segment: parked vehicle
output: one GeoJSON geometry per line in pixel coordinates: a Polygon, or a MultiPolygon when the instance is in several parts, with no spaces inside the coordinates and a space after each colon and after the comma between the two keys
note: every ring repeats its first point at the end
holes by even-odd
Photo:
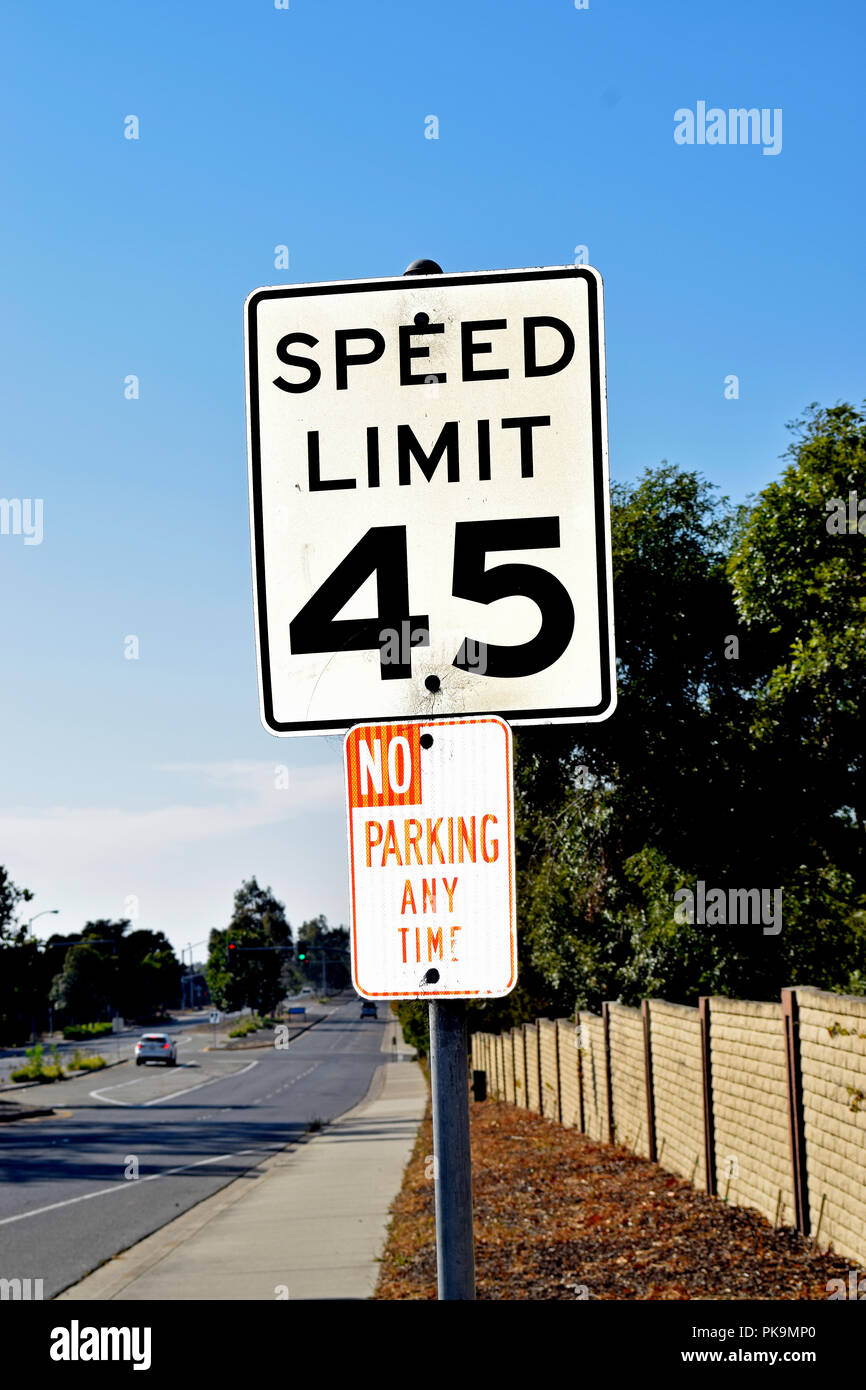
{"type": "Polygon", "coordinates": [[[163,1033],[149,1033],[143,1035],[136,1044],[135,1051],[135,1058],[137,1067],[151,1061],[160,1062],[170,1067],[175,1067],[177,1060],[177,1042],[168,1035],[163,1033]]]}

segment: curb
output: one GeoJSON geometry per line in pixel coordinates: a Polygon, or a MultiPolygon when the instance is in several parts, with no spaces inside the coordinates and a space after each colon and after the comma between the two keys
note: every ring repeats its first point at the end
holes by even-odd
{"type": "Polygon", "coordinates": [[[17,1113],[5,1113],[0,1110],[0,1124],[13,1122],[40,1117],[55,1115],[57,1112],[54,1107],[30,1107],[19,1110],[17,1113]]]}

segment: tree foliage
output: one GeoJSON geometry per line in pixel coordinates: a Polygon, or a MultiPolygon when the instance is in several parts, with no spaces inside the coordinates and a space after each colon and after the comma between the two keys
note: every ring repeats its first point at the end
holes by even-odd
{"type": "Polygon", "coordinates": [[[316,986],[336,991],[346,987],[350,980],[349,957],[349,933],[345,927],[330,928],[326,916],[320,915],[301,924],[297,933],[297,956],[304,952],[304,961],[299,960],[291,978],[293,984],[299,979],[316,986]]]}
{"type": "Polygon", "coordinates": [[[242,883],[235,895],[232,917],[226,930],[211,930],[209,941],[209,955],[205,973],[212,999],[222,1009],[235,1010],[248,1006],[259,1012],[267,1013],[273,1010],[285,993],[283,966],[293,947],[292,929],[285,916],[284,905],[273,896],[270,888],[261,888],[254,877],[242,883]]]}
{"type": "Polygon", "coordinates": [[[662,464],[630,487],[614,488],[612,520],[619,701],[611,720],[564,733],[545,729],[519,731],[515,739],[518,868],[523,977],[511,1001],[486,1006],[487,1018],[506,1024],[522,1011],[522,993],[532,1015],[655,995],[690,1003],[702,992],[772,998],[782,985],[799,982],[859,991],[864,979],[863,753],[858,714],[866,673],[866,536],[828,532],[828,504],[833,497],[866,497],[866,418],[848,405],[827,410],[814,407],[797,423],[786,469],[750,505],[735,509],[697,474],[662,464]],[[784,926],[778,935],[765,934],[760,924],[677,923],[673,894],[701,879],[709,886],[782,889],[784,926]]]}

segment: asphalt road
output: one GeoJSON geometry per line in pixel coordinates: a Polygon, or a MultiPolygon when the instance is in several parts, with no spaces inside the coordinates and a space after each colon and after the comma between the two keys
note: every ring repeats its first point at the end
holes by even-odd
{"type": "MultiPolygon", "coordinates": [[[[229,1053],[204,1050],[214,1040],[212,1027],[181,1025],[169,1030],[179,1037],[178,1065],[173,1069],[151,1066],[138,1068],[130,1061],[84,1078],[53,1084],[49,1098],[58,1115],[0,1126],[0,1277],[44,1279],[44,1298],[52,1297],[111,1256],[133,1244],[253,1167],[264,1155],[302,1135],[314,1119],[329,1120],[349,1109],[365,1095],[376,1066],[382,1062],[381,1042],[391,1014],[382,1011],[379,1020],[360,1020],[360,1003],[354,997],[282,1049],[272,1047],[229,1053]]],[[[44,1102],[45,1090],[22,1093],[21,1101],[44,1102]]]]}

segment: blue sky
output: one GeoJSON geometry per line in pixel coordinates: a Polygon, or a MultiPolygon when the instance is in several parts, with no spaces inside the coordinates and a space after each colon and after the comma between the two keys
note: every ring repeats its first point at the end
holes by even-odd
{"type": "Polygon", "coordinates": [[[43,543],[0,535],[4,669],[0,700],[4,745],[0,825],[0,864],[38,895],[30,910],[62,909],[37,925],[74,932],[90,917],[138,914],[137,925],[166,930],[178,948],[225,922],[242,876],[270,883],[295,923],[318,912],[346,920],[345,843],[339,739],[275,740],[259,726],[250,586],[241,308],[256,285],[398,274],[417,256],[432,256],[448,271],[570,263],[582,244],[605,279],[611,475],[625,481],[664,458],[700,471],[738,499],[778,474],[788,421],[811,402],[864,397],[862,4],[592,1],[580,12],[570,0],[442,0],[436,5],[297,0],[281,11],[269,0],[5,5],[0,30],[2,149],[0,495],[44,499],[43,543]],[[673,112],[697,105],[782,109],[782,153],[767,157],[758,146],[677,146],[673,112]],[[274,270],[274,247],[289,246],[290,271],[274,270]],[[127,375],[139,376],[139,400],[123,398],[127,375]],[[739,399],[724,399],[726,375],[739,376],[739,399]],[[126,116],[139,117],[140,139],[124,139],[126,116]],[[439,117],[439,140],[424,139],[426,116],[439,117]],[[124,660],[124,639],[139,638],[139,660],[124,660]],[[288,790],[275,788],[275,765],[289,767],[288,790]]]}

